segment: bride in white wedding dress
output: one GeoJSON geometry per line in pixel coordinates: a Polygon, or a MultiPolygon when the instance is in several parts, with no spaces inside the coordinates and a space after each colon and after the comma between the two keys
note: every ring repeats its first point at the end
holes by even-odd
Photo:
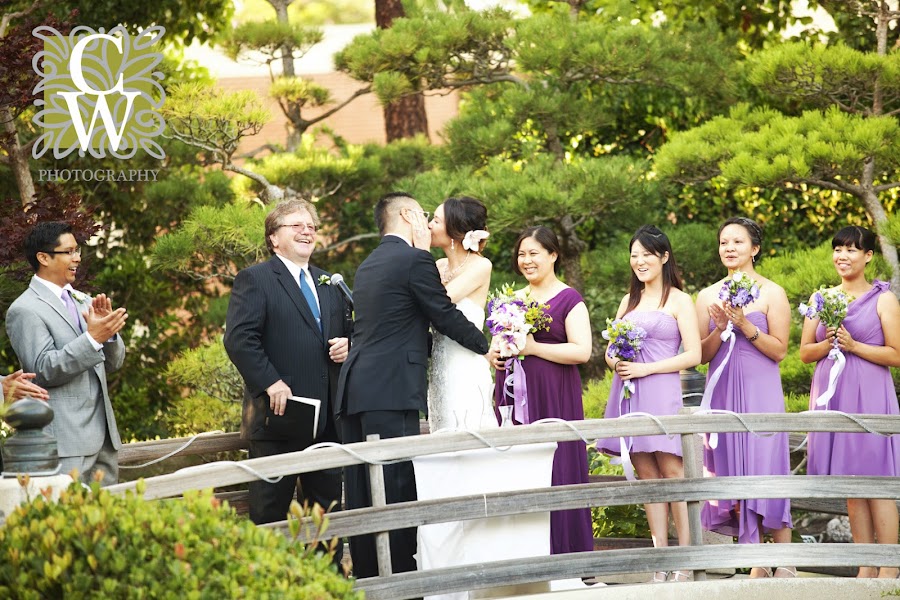
{"type": "MultiPolygon", "coordinates": [[[[475,198],[463,197],[449,198],[437,208],[429,225],[432,237],[432,247],[441,248],[447,257],[438,260],[437,265],[450,299],[467,318],[479,328],[483,327],[485,319],[485,305],[489,289],[492,263],[480,253],[488,234],[486,230],[487,208],[475,198]]],[[[466,349],[435,331],[429,372],[428,417],[431,433],[443,429],[466,429],[473,430],[497,427],[492,405],[493,386],[490,366],[484,358],[466,349]]]]}

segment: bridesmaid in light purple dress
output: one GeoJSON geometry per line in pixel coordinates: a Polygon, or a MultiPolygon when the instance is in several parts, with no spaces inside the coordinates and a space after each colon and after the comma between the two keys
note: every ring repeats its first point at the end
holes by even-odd
{"type": "MultiPolygon", "coordinates": [[[[812,381],[810,404],[812,410],[837,410],[852,414],[899,415],[898,398],[889,367],[900,367],[900,305],[886,283],[877,280],[870,284],[865,278],[865,267],[872,259],[876,244],[876,234],[862,227],[853,226],[840,229],[832,240],[834,265],[842,281],[838,288],[854,297],[840,329],[827,328],[817,320],[805,319],[799,356],[806,363],[818,361],[812,381]],[[835,392],[826,406],[817,406],[816,401],[828,387],[829,373],[834,362],[826,358],[835,338],[846,359],[846,366],[837,380],[835,392]]],[[[839,433],[819,432],[809,434],[807,471],[809,475],[850,475],[900,477],[900,439],[865,433],[839,433]]],[[[848,511],[854,543],[898,544],[898,509],[892,499],[848,499],[848,511]]],[[[898,568],[861,566],[857,577],[898,577],[898,568]]]]}
{"type": "MultiPolygon", "coordinates": [[[[514,253],[514,270],[529,282],[528,291],[533,299],[548,305],[553,320],[548,331],[541,331],[529,336],[522,353],[528,393],[528,409],[531,422],[551,417],[567,420],[583,420],[582,387],[577,365],[588,361],[591,354],[591,331],[588,311],[580,294],[557,278],[556,271],[560,249],[558,239],[553,231],[545,227],[532,227],[525,230],[517,240],[514,253]]],[[[590,508],[550,512],[551,554],[559,554],[594,550],[590,508]]],[[[587,451],[584,441],[559,442],[553,461],[552,486],[588,483],[587,451]]],[[[506,376],[504,361],[500,360],[496,345],[492,344],[491,359],[497,370],[495,396],[498,406],[504,403],[504,383],[506,376]]]]}
{"type": "MultiPolygon", "coordinates": [[[[696,303],[702,341],[702,363],[710,362],[708,380],[724,361],[729,346],[720,337],[730,320],[733,324],[735,337],[734,349],[713,392],[711,408],[743,413],[785,413],[785,407],[778,363],[786,356],[789,333],[791,308],[784,289],[755,272],[754,263],[760,250],[762,234],[758,225],[750,219],[739,217],[726,220],[719,231],[719,256],[730,277],[735,271],[741,271],[753,279],[760,288],[760,298],[742,309],[719,301],[718,295],[724,279],[700,292],[696,303]]],[[[789,499],[748,499],[744,500],[716,500],[705,503],[701,514],[704,528],[737,537],[740,543],[760,543],[763,531],[770,531],[776,543],[790,543],[792,525],[789,499]]],[[[788,437],[786,433],[758,437],[749,433],[719,434],[717,448],[713,449],[707,443],[704,453],[704,464],[708,474],[716,476],[790,475],[788,437]]],[[[771,567],[753,567],[750,578],[772,576],[771,567]]],[[[791,567],[777,567],[775,577],[793,577],[797,572],[791,567]]]]}
{"type": "MultiPolygon", "coordinates": [[[[616,316],[633,322],[648,332],[633,363],[606,355],[606,362],[615,372],[605,414],[605,418],[615,418],[627,413],[642,412],[660,416],[677,414],[682,405],[679,371],[698,365],[700,358],[700,340],[695,309],[690,296],[681,290],[682,284],[669,239],[656,226],[646,225],[638,229],[630,243],[630,262],[632,273],[629,294],[623,297],[616,316]],[[621,393],[625,380],[634,381],[635,393],[626,400],[621,393]],[[684,351],[679,353],[683,341],[684,351]]],[[[642,480],[684,477],[680,436],[659,435],[628,438],[631,459],[638,477],[642,480]]],[[[644,504],[655,548],[668,546],[668,521],[670,506],[680,545],[690,544],[686,503],[678,502],[644,504]]],[[[620,439],[598,439],[597,449],[609,455],[620,456],[620,439]]],[[[675,571],[670,573],[656,572],[652,581],[686,581],[691,576],[689,571],[675,571]]]]}

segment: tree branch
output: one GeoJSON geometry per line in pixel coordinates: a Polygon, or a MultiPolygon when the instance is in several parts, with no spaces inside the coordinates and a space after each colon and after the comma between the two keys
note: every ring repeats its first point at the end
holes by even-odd
{"type": "Polygon", "coordinates": [[[367,239],[371,239],[381,237],[381,234],[377,233],[364,233],[355,235],[335,243],[325,247],[321,247],[314,250],[313,254],[325,253],[345,246],[355,242],[367,239]]]}
{"type": "Polygon", "coordinates": [[[874,186],[873,190],[876,194],[896,188],[900,187],[900,181],[891,183],[874,186]]]}
{"type": "Polygon", "coordinates": [[[10,22],[14,19],[26,16],[33,12],[42,5],[43,0],[34,0],[31,6],[25,10],[4,14],[0,23],[0,38],[4,37],[10,22]]]}
{"type": "Polygon", "coordinates": [[[839,180],[833,181],[835,182],[813,178],[803,178],[797,181],[805,182],[819,187],[835,191],[850,193],[859,197],[863,192],[862,188],[839,180]]]}
{"type": "Polygon", "coordinates": [[[350,96],[338,105],[327,111],[308,121],[307,128],[312,125],[332,115],[346,106],[355,99],[360,96],[371,92],[371,86],[366,86],[366,87],[358,89],[350,96]]]}

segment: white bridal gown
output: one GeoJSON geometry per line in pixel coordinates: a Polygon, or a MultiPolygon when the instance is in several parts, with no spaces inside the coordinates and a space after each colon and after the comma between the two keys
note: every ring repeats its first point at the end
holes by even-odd
{"type": "MultiPolygon", "coordinates": [[[[444,429],[463,429],[474,430],[498,427],[492,406],[493,384],[489,364],[483,357],[465,348],[438,332],[434,332],[428,394],[429,424],[431,433],[444,429]]],[[[466,297],[457,304],[457,308],[479,329],[483,328],[485,317],[485,309],[466,297]]]]}

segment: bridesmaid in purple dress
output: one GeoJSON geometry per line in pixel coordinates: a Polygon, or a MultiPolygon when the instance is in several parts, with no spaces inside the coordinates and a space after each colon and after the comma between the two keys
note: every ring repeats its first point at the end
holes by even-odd
{"type": "MultiPolygon", "coordinates": [[[[606,362],[615,372],[605,414],[605,418],[615,418],[631,412],[643,412],[658,416],[678,414],[682,406],[681,387],[679,371],[699,364],[701,353],[696,312],[691,297],[681,290],[682,284],[669,238],[655,226],[645,225],[638,229],[630,241],[632,274],[629,293],[621,301],[616,317],[630,320],[647,331],[639,354],[633,362],[606,357],[606,362]],[[623,380],[633,380],[636,392],[627,400],[622,397],[623,380]],[[684,351],[679,352],[683,341],[684,351]]],[[[680,436],[661,436],[628,437],[631,459],[638,477],[642,480],[684,477],[680,436]]],[[[686,503],[645,503],[645,507],[654,547],[668,546],[668,523],[670,506],[680,546],[690,545],[686,503]]],[[[684,581],[690,579],[690,571],[655,572],[653,582],[684,581]]],[[[609,455],[620,456],[620,439],[598,439],[597,449],[609,455]]]]}
{"type": "MultiPolygon", "coordinates": [[[[839,289],[855,297],[840,328],[827,328],[817,320],[805,319],[799,355],[804,362],[818,361],[812,381],[810,406],[812,410],[837,410],[852,414],[899,415],[898,400],[889,367],[900,367],[900,305],[886,283],[877,280],[870,284],[865,278],[865,267],[872,259],[876,244],[876,234],[862,227],[852,226],[841,229],[832,240],[834,265],[842,280],[839,289]],[[827,388],[832,362],[826,358],[835,338],[846,359],[846,364],[837,381],[835,392],[826,406],[817,406],[816,400],[827,388]]],[[[900,476],[900,439],[865,433],[837,433],[820,432],[809,434],[808,475],[900,476]]],[[[854,543],[898,544],[898,511],[895,501],[888,499],[848,499],[848,511],[854,543]]],[[[858,577],[894,578],[898,576],[898,568],[864,566],[859,569],[858,577]]]]}
{"type": "MultiPolygon", "coordinates": [[[[552,417],[567,420],[583,420],[582,387],[577,365],[588,361],[591,354],[591,332],[588,311],[579,293],[558,279],[555,272],[560,252],[559,242],[554,232],[546,227],[530,227],[521,234],[515,245],[513,269],[529,282],[527,290],[535,300],[548,305],[553,320],[548,331],[541,331],[529,336],[522,354],[528,393],[529,416],[532,421],[552,417]]],[[[558,554],[593,550],[593,537],[590,510],[586,508],[552,512],[550,521],[551,553],[558,554]]],[[[583,442],[560,442],[554,457],[552,473],[552,486],[587,483],[588,475],[586,446],[583,442]]],[[[504,404],[504,382],[506,374],[495,345],[491,347],[492,362],[497,369],[495,396],[498,404],[504,404]]]]}
{"type": "MultiPolygon", "coordinates": [[[[724,279],[699,292],[696,306],[700,328],[703,364],[709,362],[708,380],[724,361],[725,366],[712,395],[711,408],[727,410],[737,413],[785,413],[785,407],[778,363],[786,356],[789,333],[791,308],[783,288],[758,274],[753,267],[760,249],[762,234],[758,225],[750,219],[739,217],[726,220],[719,230],[719,256],[729,275],[739,270],[756,281],[761,297],[743,309],[719,302],[718,295],[724,279]],[[720,337],[730,320],[734,326],[735,344],[730,358],[725,362],[728,346],[720,337]]],[[[701,514],[704,528],[737,537],[740,543],[760,543],[764,531],[771,532],[776,543],[790,543],[792,525],[789,499],[748,499],[744,500],[716,500],[705,503],[701,514]]],[[[716,476],[789,475],[790,471],[787,433],[758,437],[749,433],[719,434],[717,448],[713,449],[707,443],[704,453],[704,464],[708,474],[716,476]]],[[[756,567],[751,570],[751,578],[772,576],[770,567],[756,567]]],[[[791,577],[797,574],[793,568],[777,567],[775,577],[791,577]]]]}

